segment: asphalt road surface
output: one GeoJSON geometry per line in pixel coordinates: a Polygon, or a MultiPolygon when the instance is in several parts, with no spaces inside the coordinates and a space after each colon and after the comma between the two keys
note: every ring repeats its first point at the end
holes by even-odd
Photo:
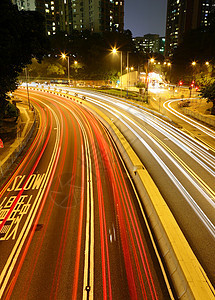
{"type": "Polygon", "coordinates": [[[104,112],[120,130],[125,136],[146,167],[152,177],[173,214],[181,229],[199,261],[203,267],[213,286],[215,286],[215,262],[214,258],[215,236],[215,138],[215,131],[197,122],[191,122],[191,119],[183,116],[175,115],[176,112],[170,109],[168,102],[164,105],[169,108],[168,114],[168,118],[146,109],[142,109],[141,105],[135,106],[128,101],[94,92],[75,89],[70,89],[61,87],[62,91],[67,90],[70,95],[78,94],[81,99],[83,95],[86,97],[86,104],[89,102],[104,112]],[[172,117],[174,122],[170,121],[172,117]]]}
{"type": "MultiPolygon", "coordinates": [[[[31,101],[37,111],[38,119],[38,130],[29,148],[18,167],[0,190],[0,249],[1,253],[0,266],[0,299],[9,299],[134,299],[169,299],[168,284],[163,268],[160,266],[157,252],[141,210],[141,203],[119,153],[108,131],[94,115],[81,104],[56,95],[34,91],[30,91],[31,101]]],[[[23,89],[16,93],[21,98],[26,100],[26,93],[23,89]]]]}

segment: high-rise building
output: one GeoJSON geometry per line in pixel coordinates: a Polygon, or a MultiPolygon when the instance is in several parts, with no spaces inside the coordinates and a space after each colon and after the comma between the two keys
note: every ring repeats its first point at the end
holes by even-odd
{"type": "Polygon", "coordinates": [[[19,10],[36,10],[36,5],[35,0],[12,0],[13,4],[17,4],[19,10]]]}
{"type": "Polygon", "coordinates": [[[80,31],[87,29],[93,32],[116,31],[122,32],[124,28],[124,0],[120,1],[110,0],[111,1],[101,0],[72,0],[72,11],[73,29],[80,31]]]}
{"type": "Polygon", "coordinates": [[[174,49],[177,48],[178,44],[183,41],[184,35],[191,30],[200,27],[206,27],[210,25],[210,17],[211,13],[215,11],[215,0],[168,0],[167,5],[166,35],[166,39],[165,54],[167,56],[172,56],[174,49]]]}
{"type": "Polygon", "coordinates": [[[141,51],[145,53],[158,53],[159,51],[160,39],[158,34],[147,34],[142,37],[139,37],[133,38],[133,41],[138,52],[141,51]]]}
{"type": "Polygon", "coordinates": [[[160,37],[159,40],[159,53],[163,55],[164,55],[165,49],[165,37],[160,37]]]}
{"type": "Polygon", "coordinates": [[[82,31],[87,29],[93,32],[115,31],[122,32],[124,28],[124,0],[119,1],[113,0],[40,0],[12,0],[16,5],[17,3],[19,9],[30,10],[37,10],[44,14],[46,19],[47,35],[53,35],[59,30],[64,31],[69,34],[74,30],[82,31]]]}

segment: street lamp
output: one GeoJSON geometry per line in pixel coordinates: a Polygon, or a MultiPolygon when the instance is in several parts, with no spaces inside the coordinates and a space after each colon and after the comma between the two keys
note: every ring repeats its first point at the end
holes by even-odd
{"type": "Polygon", "coordinates": [[[69,58],[69,54],[68,56],[64,53],[61,54],[62,59],[66,59],[67,57],[68,67],[68,83],[70,86],[70,78],[69,65],[70,67],[69,58]]]}
{"type": "Polygon", "coordinates": [[[147,64],[146,75],[145,79],[146,89],[146,96],[148,102],[148,85],[149,87],[148,79],[149,67],[150,63],[154,63],[155,61],[155,59],[154,58],[150,58],[149,60],[148,58],[147,64]]]}
{"type": "Polygon", "coordinates": [[[120,83],[121,97],[122,99],[122,51],[118,51],[115,47],[112,49],[112,53],[115,54],[117,54],[117,52],[120,52],[121,56],[120,62],[121,60],[120,66],[121,64],[121,76],[120,83]]]}
{"type": "Polygon", "coordinates": [[[27,67],[25,68],[26,80],[26,87],[28,100],[29,110],[30,108],[30,99],[29,94],[28,83],[29,75],[27,67]]]}
{"type": "Polygon", "coordinates": [[[192,72],[192,82],[190,88],[189,86],[190,92],[190,99],[192,95],[192,88],[194,87],[195,81],[195,73],[194,75],[195,71],[195,68],[197,64],[196,61],[193,61],[192,64],[193,69],[192,72]]]}
{"type": "MultiPolygon", "coordinates": [[[[74,63],[75,73],[77,73],[77,69],[78,61],[75,60],[74,63]]],[[[75,76],[75,88],[76,86],[76,74],[75,76]]]]}

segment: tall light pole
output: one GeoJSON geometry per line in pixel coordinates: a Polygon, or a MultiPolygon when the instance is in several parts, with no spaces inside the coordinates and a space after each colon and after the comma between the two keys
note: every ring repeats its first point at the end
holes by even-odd
{"type": "MultiPolygon", "coordinates": [[[[78,61],[74,60],[76,61],[74,61],[75,73],[77,73],[77,69],[78,61]]],[[[76,86],[76,75],[75,77],[75,88],[76,86]]]]}
{"type": "Polygon", "coordinates": [[[195,83],[195,78],[194,74],[196,65],[196,61],[193,61],[192,64],[193,69],[192,72],[192,82],[190,88],[190,99],[192,95],[192,89],[195,83]]]}
{"type": "Polygon", "coordinates": [[[115,54],[118,52],[120,52],[121,56],[120,63],[121,67],[120,68],[121,76],[120,83],[121,97],[122,99],[122,51],[118,51],[115,47],[112,49],[112,53],[115,54]]]}
{"type": "Polygon", "coordinates": [[[62,59],[66,59],[67,57],[68,69],[68,83],[70,86],[70,73],[69,69],[70,65],[69,60],[69,54],[68,56],[64,53],[61,54],[62,59]]]}
{"type": "Polygon", "coordinates": [[[150,63],[154,63],[154,58],[150,58],[149,60],[148,58],[147,64],[146,75],[145,79],[146,78],[145,82],[146,86],[146,96],[148,102],[148,90],[149,84],[148,79],[149,67],[150,63]]]}
{"type": "Polygon", "coordinates": [[[26,66],[25,70],[26,78],[26,86],[27,92],[28,100],[29,110],[30,108],[30,99],[29,95],[28,82],[28,71],[26,66]]]}

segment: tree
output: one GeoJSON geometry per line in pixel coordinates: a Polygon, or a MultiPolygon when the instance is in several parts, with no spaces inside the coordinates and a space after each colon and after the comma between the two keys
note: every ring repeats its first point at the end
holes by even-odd
{"type": "Polygon", "coordinates": [[[3,117],[8,98],[7,93],[15,90],[17,86],[17,79],[19,74],[26,66],[26,65],[31,63],[31,59],[34,57],[40,61],[48,48],[48,40],[45,33],[44,17],[40,13],[27,11],[18,11],[17,6],[12,4],[11,0],[0,1],[0,74],[0,111],[1,117],[3,117]]]}
{"type": "Polygon", "coordinates": [[[214,78],[206,81],[202,84],[200,91],[200,96],[203,98],[207,98],[207,102],[212,102],[213,104],[211,111],[211,114],[214,115],[215,115],[215,80],[214,78]]]}

